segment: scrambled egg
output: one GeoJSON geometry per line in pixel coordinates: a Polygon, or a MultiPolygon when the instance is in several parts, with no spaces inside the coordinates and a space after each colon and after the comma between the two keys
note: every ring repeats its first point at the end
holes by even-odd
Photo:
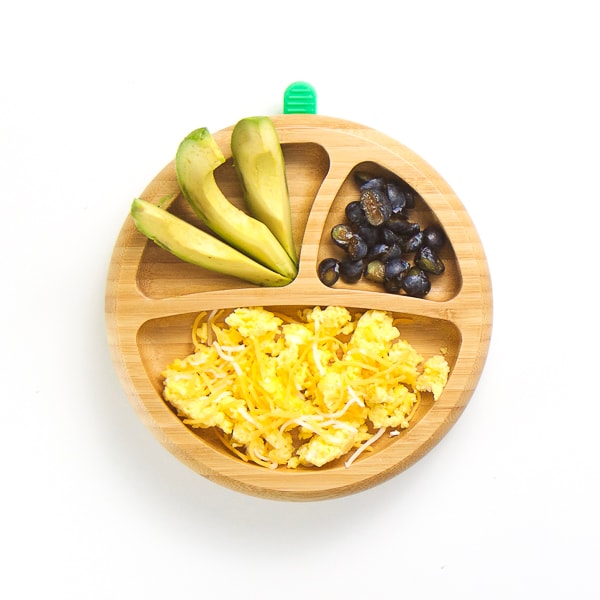
{"type": "Polygon", "coordinates": [[[216,428],[229,449],[242,459],[270,468],[325,465],[354,451],[346,466],[388,429],[395,435],[408,424],[419,402],[420,392],[430,392],[438,399],[448,379],[449,367],[444,357],[439,354],[425,361],[408,342],[402,339],[391,315],[384,311],[370,310],[353,316],[345,307],[331,306],[304,309],[295,321],[259,307],[235,309],[220,322],[220,314],[199,315],[193,326],[194,352],[185,358],[174,360],[164,371],[164,398],[173,406],[184,423],[195,428],[216,428]]]}

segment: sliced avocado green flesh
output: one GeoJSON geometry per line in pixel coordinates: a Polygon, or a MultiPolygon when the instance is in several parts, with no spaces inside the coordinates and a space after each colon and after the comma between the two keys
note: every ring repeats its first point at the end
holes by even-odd
{"type": "Polygon", "coordinates": [[[239,121],[233,129],[231,140],[231,148],[235,167],[243,189],[245,200],[252,215],[266,224],[296,265],[298,258],[293,236],[290,200],[283,153],[276,129],[271,119],[267,117],[259,116],[245,118],[239,121]]]}
{"type": "Polygon", "coordinates": [[[212,231],[229,244],[258,262],[289,279],[293,279],[297,274],[297,265],[264,223],[250,216],[235,206],[224,196],[216,182],[214,175],[214,169],[225,161],[222,152],[206,128],[201,128],[190,133],[181,143],[178,149],[175,162],[178,182],[182,192],[196,213],[212,231]]]}
{"type": "Polygon", "coordinates": [[[135,198],[131,207],[131,215],[137,229],[148,238],[183,261],[223,274],[237,277],[258,285],[278,287],[289,284],[291,279],[269,269],[216,238],[165,210],[143,199],[135,198]]]}

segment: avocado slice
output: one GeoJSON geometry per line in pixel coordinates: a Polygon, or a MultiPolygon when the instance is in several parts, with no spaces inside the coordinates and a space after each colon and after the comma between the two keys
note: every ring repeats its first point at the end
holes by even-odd
{"type": "Polygon", "coordinates": [[[265,224],[249,215],[232,204],[223,194],[217,184],[214,175],[214,170],[226,161],[223,154],[206,127],[195,130],[185,137],[178,148],[175,161],[177,179],[182,192],[200,219],[221,238],[229,244],[270,269],[289,279],[293,279],[297,274],[298,267],[265,224]]]}
{"type": "Polygon", "coordinates": [[[235,167],[244,192],[244,196],[250,213],[268,226],[295,264],[299,263],[293,236],[290,199],[283,154],[276,128],[270,118],[265,116],[243,118],[234,127],[231,138],[231,148],[235,167]]]}
{"type": "Polygon", "coordinates": [[[137,197],[132,203],[131,214],[137,230],[161,247],[184,261],[222,274],[234,276],[258,285],[278,287],[289,284],[291,279],[272,271],[218,239],[174,215],[166,210],[137,197]]]}

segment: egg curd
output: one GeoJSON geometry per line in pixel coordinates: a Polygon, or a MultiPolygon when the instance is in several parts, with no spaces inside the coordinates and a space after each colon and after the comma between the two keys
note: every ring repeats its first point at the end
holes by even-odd
{"type": "Polygon", "coordinates": [[[419,403],[421,392],[430,392],[438,399],[448,379],[449,365],[441,353],[425,361],[408,342],[402,339],[391,314],[378,310],[369,310],[353,315],[344,307],[311,308],[300,311],[296,320],[259,307],[235,309],[226,315],[222,310],[198,315],[192,329],[194,352],[183,359],[175,359],[164,371],[164,398],[173,406],[184,423],[193,428],[214,428],[225,445],[241,459],[269,468],[319,467],[345,456],[347,467],[389,429],[391,436],[406,428],[419,403]]]}

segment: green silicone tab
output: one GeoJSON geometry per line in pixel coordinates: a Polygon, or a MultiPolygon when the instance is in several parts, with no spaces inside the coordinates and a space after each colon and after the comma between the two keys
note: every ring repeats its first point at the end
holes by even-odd
{"type": "Polygon", "coordinates": [[[287,87],[284,93],[284,103],[283,110],[284,114],[316,114],[317,106],[317,97],[315,89],[308,83],[299,81],[291,84],[287,87]]]}

